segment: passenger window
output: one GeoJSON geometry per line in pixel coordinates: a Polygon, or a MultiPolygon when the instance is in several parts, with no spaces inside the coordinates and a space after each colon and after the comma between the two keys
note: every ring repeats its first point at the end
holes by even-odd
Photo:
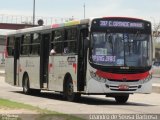
{"type": "Polygon", "coordinates": [[[14,54],[14,37],[8,37],[7,40],[7,48],[8,56],[13,56],[14,54]]]}
{"type": "Polygon", "coordinates": [[[39,55],[40,53],[40,34],[36,33],[34,33],[32,39],[33,37],[31,47],[31,54],[34,55],[39,55]]]}
{"type": "Polygon", "coordinates": [[[64,51],[62,51],[66,54],[73,54],[77,53],[77,29],[75,28],[70,28],[72,29],[67,29],[65,33],[64,47],[64,51]]]}
{"type": "Polygon", "coordinates": [[[21,50],[21,54],[24,55],[29,55],[30,54],[31,40],[31,34],[27,34],[23,36],[22,39],[21,50]]]}
{"type": "Polygon", "coordinates": [[[53,31],[52,36],[53,34],[51,42],[51,49],[55,49],[53,50],[57,53],[62,53],[62,45],[64,37],[64,31],[62,30],[55,30],[57,31],[53,31]]]}

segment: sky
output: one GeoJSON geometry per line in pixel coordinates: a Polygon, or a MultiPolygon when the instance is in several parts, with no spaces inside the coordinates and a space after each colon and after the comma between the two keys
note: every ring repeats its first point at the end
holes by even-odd
{"type": "MultiPolygon", "coordinates": [[[[61,18],[68,18],[73,16],[75,18],[79,19],[83,19],[84,17],[84,2],[85,4],[85,18],[94,17],[115,16],[121,16],[132,17],[141,18],[149,20],[153,22],[159,22],[160,20],[160,0],[35,0],[36,2],[36,8],[35,6],[36,12],[36,16],[50,17],[61,18]]],[[[7,15],[13,15],[32,16],[33,14],[33,0],[0,0],[0,15],[4,14],[7,15]]]]}

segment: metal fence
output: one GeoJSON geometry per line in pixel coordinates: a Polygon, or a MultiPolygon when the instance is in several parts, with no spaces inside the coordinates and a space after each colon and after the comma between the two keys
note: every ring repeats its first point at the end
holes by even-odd
{"type": "MultiPolygon", "coordinates": [[[[0,23],[6,23],[21,24],[33,24],[33,16],[28,16],[16,15],[12,15],[0,14],[0,23]]],[[[70,18],[64,18],[54,17],[50,17],[36,16],[35,20],[35,24],[38,24],[37,21],[38,23],[38,20],[42,19],[44,21],[44,25],[48,25],[56,23],[62,23],[68,21],[76,19],[72,17],[70,18]]]]}

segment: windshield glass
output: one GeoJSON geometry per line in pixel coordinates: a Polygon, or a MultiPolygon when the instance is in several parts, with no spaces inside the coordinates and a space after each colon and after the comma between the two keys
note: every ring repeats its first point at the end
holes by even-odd
{"type": "Polygon", "coordinates": [[[142,34],[136,33],[138,34],[126,33],[105,33],[95,32],[91,34],[91,60],[93,63],[105,66],[147,66],[151,65],[151,46],[150,48],[151,42],[151,36],[147,34],[142,34]]]}

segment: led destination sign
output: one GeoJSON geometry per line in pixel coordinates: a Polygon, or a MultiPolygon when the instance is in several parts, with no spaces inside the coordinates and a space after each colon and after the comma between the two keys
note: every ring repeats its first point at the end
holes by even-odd
{"type": "Polygon", "coordinates": [[[144,27],[143,23],[139,22],[135,22],[123,21],[111,21],[101,20],[100,23],[100,27],[116,27],[129,28],[142,28],[140,29],[144,28],[144,27]]]}

